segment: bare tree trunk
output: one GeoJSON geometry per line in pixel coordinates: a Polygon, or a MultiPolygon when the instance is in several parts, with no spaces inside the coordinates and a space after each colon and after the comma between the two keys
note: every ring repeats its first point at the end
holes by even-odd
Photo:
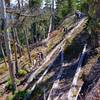
{"type": "Polygon", "coordinates": [[[7,29],[7,18],[6,11],[5,0],[1,0],[2,6],[2,15],[4,22],[4,34],[5,44],[6,50],[8,61],[9,68],[9,72],[11,80],[13,86],[12,86],[13,88],[12,93],[13,91],[13,95],[16,89],[15,76],[14,71],[14,67],[12,59],[12,54],[11,49],[10,40],[9,33],[7,29]]]}
{"type": "Polygon", "coordinates": [[[52,15],[50,18],[50,22],[49,29],[48,33],[51,33],[52,29],[52,15]]]}
{"type": "Polygon", "coordinates": [[[12,34],[13,40],[14,49],[15,57],[15,74],[17,77],[18,73],[18,64],[17,53],[17,49],[16,42],[15,33],[14,30],[12,34]]]}
{"type": "Polygon", "coordinates": [[[19,70],[18,65],[17,52],[16,41],[14,37],[14,45],[15,57],[15,71],[17,76],[18,74],[18,68],[19,70]]]}
{"type": "Polygon", "coordinates": [[[3,47],[2,46],[2,42],[1,44],[0,47],[1,45],[1,50],[2,52],[5,65],[6,68],[7,66],[6,58],[3,47]]]}
{"type": "Polygon", "coordinates": [[[25,36],[27,49],[29,60],[30,64],[32,64],[32,61],[30,51],[28,39],[27,30],[24,31],[25,36]]]}
{"type": "Polygon", "coordinates": [[[48,34],[48,39],[51,33],[54,29],[54,1],[56,0],[51,0],[51,13],[50,22],[48,34]]]}
{"type": "MultiPolygon", "coordinates": [[[[13,30],[14,36],[12,33],[13,37],[14,40],[14,37],[17,45],[17,48],[19,55],[20,58],[22,55],[22,48],[21,48],[19,39],[16,27],[14,26],[13,30]]],[[[13,24],[15,21],[13,20],[15,20],[13,16],[13,14],[11,17],[12,19],[13,24]]]]}
{"type": "Polygon", "coordinates": [[[18,34],[16,28],[14,28],[14,30],[16,42],[18,45],[17,46],[18,51],[20,58],[22,55],[22,48],[18,46],[19,44],[20,46],[20,40],[19,42],[18,34]]]}

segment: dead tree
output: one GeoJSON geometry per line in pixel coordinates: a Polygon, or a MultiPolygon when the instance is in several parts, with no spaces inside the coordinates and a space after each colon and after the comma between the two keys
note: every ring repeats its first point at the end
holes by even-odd
{"type": "Polygon", "coordinates": [[[78,79],[80,74],[82,70],[82,66],[84,59],[84,58],[86,54],[87,49],[85,48],[87,48],[87,44],[85,44],[83,49],[82,56],[81,54],[80,58],[76,72],[74,77],[72,83],[71,87],[68,93],[68,100],[77,100],[78,96],[82,86],[78,86],[79,84],[78,83],[78,79]],[[77,85],[77,89],[76,87],[77,85]],[[74,94],[75,93],[77,94],[74,94]]]}
{"type": "Polygon", "coordinates": [[[14,31],[16,43],[19,44],[17,46],[17,50],[19,54],[19,57],[23,56],[22,55],[22,49],[20,45],[20,43],[18,35],[17,30],[15,27],[14,30],[12,31],[14,31]]]}
{"type": "MultiPolygon", "coordinates": [[[[43,63],[38,69],[31,73],[26,83],[25,84],[26,88],[33,80],[34,79],[43,71],[48,67],[48,65],[52,63],[56,58],[59,54],[61,50],[60,48],[63,46],[64,47],[66,43],[66,40],[71,40],[72,41],[85,27],[85,23],[86,25],[87,19],[85,18],[81,20],[76,27],[73,28],[65,37],[54,49],[50,52],[46,58],[46,59],[43,63]]],[[[69,43],[67,43],[66,47],[68,47],[69,43]]]]}
{"type": "Polygon", "coordinates": [[[14,93],[16,89],[15,76],[14,69],[14,65],[12,59],[12,55],[10,42],[10,38],[8,30],[7,19],[6,8],[5,4],[5,0],[1,0],[2,8],[2,17],[4,21],[4,38],[5,42],[6,52],[8,60],[9,69],[10,79],[11,77],[12,87],[13,87],[12,92],[14,93]]]}
{"type": "Polygon", "coordinates": [[[17,54],[17,50],[16,41],[15,32],[13,30],[12,34],[13,40],[13,45],[15,57],[15,74],[17,77],[18,73],[18,61],[17,57],[18,59],[17,54]]]}

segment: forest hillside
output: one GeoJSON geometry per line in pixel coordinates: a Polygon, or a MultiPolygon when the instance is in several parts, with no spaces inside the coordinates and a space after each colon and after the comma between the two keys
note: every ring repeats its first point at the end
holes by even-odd
{"type": "Polygon", "coordinates": [[[0,100],[100,100],[100,0],[0,0],[0,100]]]}

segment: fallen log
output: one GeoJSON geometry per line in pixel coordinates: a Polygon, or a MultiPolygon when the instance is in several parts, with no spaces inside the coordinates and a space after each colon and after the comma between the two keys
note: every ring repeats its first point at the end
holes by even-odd
{"type": "Polygon", "coordinates": [[[61,67],[60,67],[60,70],[57,76],[57,79],[54,82],[50,91],[50,92],[47,100],[51,100],[55,98],[51,97],[52,96],[52,93],[54,89],[58,88],[58,85],[59,85],[59,81],[64,70],[64,51],[63,51],[63,47],[61,51],[61,67]],[[52,98],[52,99],[51,98],[52,98]]]}
{"type": "Polygon", "coordinates": [[[52,66],[51,64],[44,72],[42,76],[37,80],[39,81],[36,81],[34,85],[33,85],[31,89],[28,93],[24,98],[24,100],[28,100],[30,97],[32,93],[36,87],[42,80],[46,74],[47,74],[49,70],[52,66]]]}
{"type": "Polygon", "coordinates": [[[80,86],[78,86],[78,79],[80,74],[82,70],[82,65],[86,52],[87,43],[86,45],[85,43],[84,48],[82,54],[80,58],[76,72],[73,80],[72,83],[71,87],[68,93],[68,100],[77,100],[79,93],[81,89],[82,85],[80,86]]]}
{"type": "Polygon", "coordinates": [[[24,88],[26,88],[32,81],[34,79],[43,71],[47,68],[48,64],[49,65],[54,61],[61,51],[61,48],[66,46],[67,48],[71,42],[69,43],[68,41],[72,41],[85,27],[87,20],[87,18],[84,18],[78,22],[76,27],[75,27],[69,32],[67,33],[69,34],[66,34],[64,39],[50,52],[46,58],[46,59],[42,65],[34,72],[32,73],[26,83],[24,88]],[[65,42],[67,41],[68,43],[65,42]]]}
{"type": "Polygon", "coordinates": [[[63,66],[62,66],[60,71],[59,72],[58,77],[57,75],[57,80],[55,80],[55,82],[53,84],[48,97],[47,100],[55,100],[53,96],[53,90],[58,88],[59,84],[60,78],[64,70],[63,66]]]}

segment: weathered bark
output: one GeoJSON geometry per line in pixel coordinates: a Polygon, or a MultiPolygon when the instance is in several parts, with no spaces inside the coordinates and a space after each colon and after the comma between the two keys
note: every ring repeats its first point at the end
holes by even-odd
{"type": "Polygon", "coordinates": [[[16,41],[15,34],[14,30],[12,34],[13,40],[14,49],[15,57],[15,75],[18,75],[18,63],[17,54],[17,50],[16,41]]]}
{"type": "Polygon", "coordinates": [[[10,40],[9,33],[7,29],[8,25],[7,27],[7,19],[6,10],[5,1],[3,0],[1,0],[2,6],[2,15],[4,22],[4,34],[5,44],[7,56],[8,59],[9,71],[10,76],[13,87],[12,93],[13,92],[14,93],[16,89],[15,76],[14,69],[14,65],[12,59],[12,54],[11,49],[10,40]]]}

